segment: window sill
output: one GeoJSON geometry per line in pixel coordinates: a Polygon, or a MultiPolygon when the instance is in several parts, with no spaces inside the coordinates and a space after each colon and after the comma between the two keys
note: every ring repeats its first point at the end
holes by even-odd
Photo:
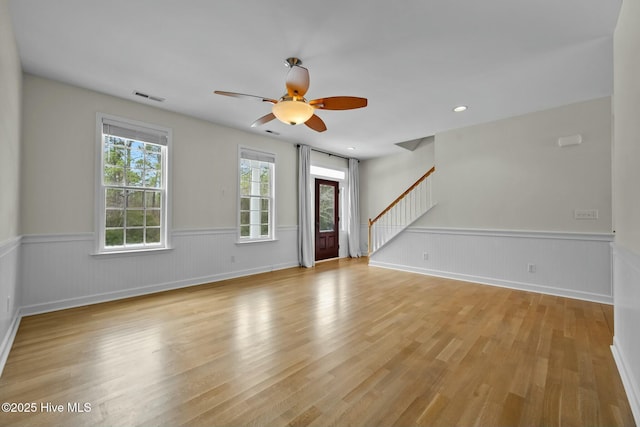
{"type": "Polygon", "coordinates": [[[266,238],[264,239],[260,239],[242,240],[238,240],[236,241],[236,245],[242,245],[258,243],[273,242],[275,242],[279,240],[276,238],[266,238]]]}
{"type": "Polygon", "coordinates": [[[90,253],[91,256],[98,257],[123,256],[138,255],[148,255],[155,254],[167,251],[172,251],[174,247],[160,247],[156,248],[130,249],[100,252],[96,252],[90,253]]]}

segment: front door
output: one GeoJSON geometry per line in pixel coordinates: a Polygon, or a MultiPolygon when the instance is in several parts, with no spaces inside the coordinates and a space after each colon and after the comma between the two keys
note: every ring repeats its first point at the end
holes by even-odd
{"type": "Polygon", "coordinates": [[[338,257],[339,249],[339,224],[338,209],[339,191],[338,182],[320,179],[315,179],[315,259],[320,260],[338,257]]]}

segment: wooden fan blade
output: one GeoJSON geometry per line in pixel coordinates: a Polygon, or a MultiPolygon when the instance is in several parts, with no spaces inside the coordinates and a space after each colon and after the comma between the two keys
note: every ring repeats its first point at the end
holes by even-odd
{"type": "Polygon", "coordinates": [[[273,104],[277,103],[277,100],[272,99],[253,95],[250,95],[239,93],[215,90],[214,93],[220,95],[228,96],[232,97],[248,99],[265,102],[269,102],[273,104]]]}
{"type": "Polygon", "coordinates": [[[293,65],[287,75],[286,82],[286,86],[289,97],[290,96],[304,97],[309,87],[310,82],[309,77],[309,73],[307,69],[297,65],[293,65]]]}
{"type": "Polygon", "coordinates": [[[314,130],[318,132],[323,132],[327,130],[326,126],[322,119],[316,115],[315,114],[305,122],[305,125],[314,130]]]}
{"type": "Polygon", "coordinates": [[[344,110],[355,109],[359,108],[366,107],[368,102],[366,98],[353,97],[347,96],[339,96],[335,97],[321,98],[310,101],[309,104],[318,109],[333,110],[344,110]]]}
{"type": "Polygon", "coordinates": [[[276,118],[274,114],[270,113],[258,119],[251,124],[251,127],[256,127],[262,125],[275,119],[276,118]]]}

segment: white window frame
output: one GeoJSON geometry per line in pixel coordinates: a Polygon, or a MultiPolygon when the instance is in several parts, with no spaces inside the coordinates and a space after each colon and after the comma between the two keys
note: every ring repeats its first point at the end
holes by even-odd
{"type": "MultiPolygon", "coordinates": [[[[171,249],[171,235],[170,231],[171,217],[171,190],[170,186],[172,146],[172,129],[135,120],[102,113],[96,113],[96,161],[95,165],[96,177],[95,204],[96,208],[95,241],[95,250],[94,255],[108,254],[145,253],[154,251],[171,249]],[[118,126],[131,132],[131,139],[136,140],[135,135],[154,135],[159,137],[158,144],[163,146],[161,159],[162,165],[161,187],[160,226],[160,243],[147,243],[117,246],[105,246],[106,224],[106,189],[114,187],[105,185],[103,180],[104,164],[104,141],[103,130],[105,124],[118,126]]],[[[125,190],[129,187],[121,186],[125,190]]]]}
{"type": "Polygon", "coordinates": [[[237,187],[237,243],[248,243],[273,241],[277,240],[276,235],[276,171],[277,157],[275,153],[268,152],[245,146],[239,146],[238,149],[237,175],[236,173],[237,187]],[[242,215],[241,202],[242,197],[241,190],[241,163],[243,159],[257,160],[267,162],[272,164],[270,169],[271,173],[270,179],[269,212],[269,235],[253,237],[242,236],[241,229],[241,213],[242,215]]]}

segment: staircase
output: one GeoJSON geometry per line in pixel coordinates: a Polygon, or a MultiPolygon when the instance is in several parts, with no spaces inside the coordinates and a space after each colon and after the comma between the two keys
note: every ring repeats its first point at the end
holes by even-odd
{"type": "Polygon", "coordinates": [[[435,170],[434,166],[405,191],[379,214],[373,220],[369,218],[368,247],[369,256],[374,253],[385,245],[406,228],[423,215],[435,205],[432,199],[431,181],[430,176],[435,170]]]}

